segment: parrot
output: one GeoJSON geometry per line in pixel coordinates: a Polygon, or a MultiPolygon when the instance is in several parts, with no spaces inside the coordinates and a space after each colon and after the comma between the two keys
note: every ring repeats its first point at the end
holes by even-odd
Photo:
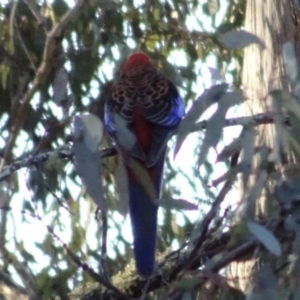
{"type": "Polygon", "coordinates": [[[121,67],[118,78],[114,82],[111,92],[106,99],[104,120],[105,126],[109,135],[115,143],[123,160],[126,169],[129,204],[129,210],[133,239],[133,250],[137,273],[144,278],[150,277],[154,272],[156,247],[158,202],[162,186],[164,164],[167,142],[176,131],[185,113],[184,102],[174,84],[162,74],[152,62],[148,55],[138,52],[130,55],[121,67]],[[141,172],[136,171],[142,168],[141,172]]]}

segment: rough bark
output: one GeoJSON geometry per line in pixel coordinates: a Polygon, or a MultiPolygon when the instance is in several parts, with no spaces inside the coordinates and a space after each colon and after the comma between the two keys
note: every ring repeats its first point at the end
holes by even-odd
{"type": "MultiPolygon", "coordinates": [[[[253,44],[245,49],[244,54],[243,76],[242,80],[245,94],[247,98],[245,108],[248,115],[266,112],[272,110],[272,104],[268,95],[272,91],[280,89],[289,91],[290,89],[288,78],[283,59],[282,48],[285,43],[289,42],[294,45],[297,58],[299,58],[300,51],[299,42],[299,27],[297,21],[299,14],[295,8],[292,1],[286,0],[248,0],[246,10],[245,29],[259,37],[265,43],[266,48],[262,49],[257,45],[253,44]]],[[[249,260],[232,264],[229,274],[244,292],[249,286],[254,271],[259,268],[261,256],[257,255],[249,260]]],[[[268,186],[263,192],[260,198],[256,203],[252,217],[260,215],[270,215],[275,204],[274,198],[270,197],[270,191],[272,191],[276,182],[268,181],[268,186]]],[[[256,145],[259,146],[265,144],[276,152],[276,130],[273,124],[260,126],[258,135],[256,139],[256,145]]],[[[282,177],[291,172],[295,176],[299,176],[299,160],[290,149],[286,165],[278,165],[278,171],[282,177]]],[[[253,176],[252,181],[247,187],[248,189],[255,184],[255,176],[253,176]]],[[[241,200],[247,191],[241,188],[241,200]]]]}

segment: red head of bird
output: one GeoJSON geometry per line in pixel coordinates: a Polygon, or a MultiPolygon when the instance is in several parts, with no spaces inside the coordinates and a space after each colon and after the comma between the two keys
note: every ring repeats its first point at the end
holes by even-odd
{"type": "Polygon", "coordinates": [[[153,64],[150,59],[146,54],[142,53],[136,53],[131,55],[130,55],[124,64],[121,71],[122,73],[130,76],[131,74],[135,75],[139,73],[138,71],[141,70],[156,70],[155,66],[153,64]]]}

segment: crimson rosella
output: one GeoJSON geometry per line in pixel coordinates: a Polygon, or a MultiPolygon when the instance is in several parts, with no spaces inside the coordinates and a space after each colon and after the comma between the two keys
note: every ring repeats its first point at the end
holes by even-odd
{"type": "Polygon", "coordinates": [[[166,144],[176,130],[185,113],[183,101],[173,83],[158,71],[146,54],[137,53],[130,56],[121,69],[119,78],[115,82],[110,95],[105,105],[105,122],[108,132],[117,145],[126,167],[128,181],[129,207],[134,243],[134,252],[138,274],[144,277],[148,277],[153,273],[155,257],[158,205],[157,201],[161,190],[166,144]],[[146,175],[149,179],[155,195],[151,194],[147,185],[140,177],[146,175]],[[132,161],[137,163],[145,170],[139,174],[132,169],[132,161]],[[126,127],[128,138],[126,132],[122,127],[126,127]],[[127,141],[133,138],[133,142],[127,141]]]}

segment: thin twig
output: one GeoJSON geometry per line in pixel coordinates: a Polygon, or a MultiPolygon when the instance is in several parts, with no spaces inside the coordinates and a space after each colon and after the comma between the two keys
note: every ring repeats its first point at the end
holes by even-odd
{"type": "Polygon", "coordinates": [[[19,40],[21,46],[25,54],[28,59],[30,64],[33,71],[36,72],[37,70],[33,60],[31,56],[30,52],[27,47],[16,25],[16,21],[15,23],[14,21],[15,24],[14,24],[16,28],[15,32],[16,32],[17,37],[19,40]]]}
{"type": "Polygon", "coordinates": [[[247,253],[249,253],[250,249],[251,249],[257,245],[258,245],[258,242],[253,238],[249,238],[251,239],[236,247],[236,248],[225,254],[223,253],[219,254],[220,259],[218,259],[210,260],[208,264],[203,268],[203,272],[216,272],[223,268],[232,262],[237,260],[241,257],[247,253]]]}
{"type": "Polygon", "coordinates": [[[72,215],[74,215],[74,214],[64,203],[52,190],[48,183],[44,180],[43,175],[40,169],[37,166],[37,171],[39,175],[40,180],[41,182],[49,193],[56,199],[57,203],[69,213],[72,215]]]}
{"type": "Polygon", "coordinates": [[[208,231],[209,226],[216,215],[218,211],[220,205],[224,200],[226,196],[231,188],[235,180],[234,176],[227,181],[226,182],[219,193],[211,207],[209,211],[198,225],[196,229],[195,228],[196,232],[199,232],[197,239],[193,244],[193,249],[190,254],[189,257],[188,262],[185,267],[185,269],[189,269],[189,268],[198,258],[199,249],[205,240],[207,231],[208,231]]]}
{"type": "Polygon", "coordinates": [[[101,263],[102,273],[104,277],[107,281],[111,282],[111,281],[107,267],[106,261],[107,255],[107,234],[108,230],[107,215],[106,211],[100,211],[102,224],[102,230],[101,249],[101,257],[100,259],[101,263]]]}
{"type": "Polygon", "coordinates": [[[43,16],[40,12],[37,7],[37,4],[35,0],[23,0],[27,5],[36,19],[37,19],[39,25],[41,25],[46,24],[47,20],[47,18],[43,16]]]}

